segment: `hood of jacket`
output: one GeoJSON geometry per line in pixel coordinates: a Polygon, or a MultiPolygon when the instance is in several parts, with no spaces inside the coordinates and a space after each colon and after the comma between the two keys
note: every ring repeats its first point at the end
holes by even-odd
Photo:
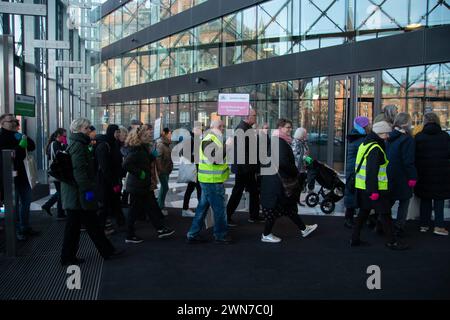
{"type": "Polygon", "coordinates": [[[97,144],[101,142],[105,142],[110,143],[109,139],[108,139],[107,135],[103,134],[97,134],[95,138],[95,139],[97,142],[97,144]]]}
{"type": "Polygon", "coordinates": [[[405,135],[405,134],[395,129],[393,131],[389,133],[389,135],[388,142],[391,143],[398,139],[399,138],[403,135],[405,135]]]}
{"type": "Polygon", "coordinates": [[[347,139],[349,143],[351,143],[359,139],[364,138],[367,136],[364,134],[359,133],[354,127],[347,136],[347,139]]]}
{"type": "Polygon", "coordinates": [[[109,143],[113,144],[116,140],[115,135],[116,131],[120,130],[119,129],[119,126],[114,124],[107,126],[106,136],[108,140],[109,143]]]}

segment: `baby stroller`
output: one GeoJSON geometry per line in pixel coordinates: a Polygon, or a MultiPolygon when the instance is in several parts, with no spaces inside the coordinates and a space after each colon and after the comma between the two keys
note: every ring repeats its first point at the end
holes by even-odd
{"type": "Polygon", "coordinates": [[[335,207],[335,203],[340,200],[344,197],[345,184],[339,178],[337,172],[328,166],[314,159],[312,166],[316,171],[317,173],[315,178],[321,187],[318,193],[313,192],[309,194],[306,198],[306,204],[310,207],[315,207],[320,201],[320,195],[323,199],[320,205],[321,211],[326,214],[330,214],[334,211],[335,207]]]}

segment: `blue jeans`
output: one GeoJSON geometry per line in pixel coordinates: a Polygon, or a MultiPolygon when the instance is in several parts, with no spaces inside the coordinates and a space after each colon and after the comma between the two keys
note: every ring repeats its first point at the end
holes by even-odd
{"type": "Polygon", "coordinates": [[[211,206],[214,214],[214,233],[215,239],[219,240],[224,239],[227,234],[227,220],[225,212],[225,186],[221,183],[200,183],[202,192],[200,201],[196,209],[196,212],[190,229],[187,235],[188,238],[193,238],[197,236],[204,227],[204,220],[207,213],[206,209],[209,204],[211,206]]]}
{"type": "Polygon", "coordinates": [[[159,177],[159,181],[160,179],[161,186],[158,197],[158,204],[161,210],[162,209],[165,207],[165,202],[166,196],[169,190],[169,175],[167,174],[160,174],[159,177]]]}
{"type": "Polygon", "coordinates": [[[15,183],[15,198],[16,210],[14,210],[18,213],[19,221],[17,227],[18,233],[23,233],[27,232],[30,228],[29,224],[30,208],[32,197],[31,188],[28,182],[26,180],[25,182],[16,180],[15,183]]]}
{"type": "Polygon", "coordinates": [[[421,226],[430,226],[431,222],[431,215],[434,208],[434,227],[444,228],[444,200],[420,199],[420,216],[421,226]]]}

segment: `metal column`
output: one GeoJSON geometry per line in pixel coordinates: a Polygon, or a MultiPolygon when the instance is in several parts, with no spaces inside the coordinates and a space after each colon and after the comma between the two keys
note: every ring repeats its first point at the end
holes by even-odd
{"type": "Polygon", "coordinates": [[[2,35],[0,38],[0,114],[9,113],[14,113],[14,96],[15,92],[14,83],[15,85],[14,76],[14,41],[12,36],[6,35],[2,35]]]}

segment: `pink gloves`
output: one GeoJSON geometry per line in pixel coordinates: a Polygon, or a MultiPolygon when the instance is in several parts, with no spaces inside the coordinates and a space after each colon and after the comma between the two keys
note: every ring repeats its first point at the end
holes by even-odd
{"type": "Polygon", "coordinates": [[[408,180],[408,185],[410,188],[414,188],[416,186],[417,180],[415,180],[411,179],[413,180],[408,180]]]}
{"type": "Polygon", "coordinates": [[[379,194],[377,193],[373,193],[368,197],[373,201],[375,201],[379,199],[379,194]]]}
{"type": "Polygon", "coordinates": [[[114,193],[120,193],[121,189],[121,186],[119,185],[115,185],[113,188],[114,193]]]}

